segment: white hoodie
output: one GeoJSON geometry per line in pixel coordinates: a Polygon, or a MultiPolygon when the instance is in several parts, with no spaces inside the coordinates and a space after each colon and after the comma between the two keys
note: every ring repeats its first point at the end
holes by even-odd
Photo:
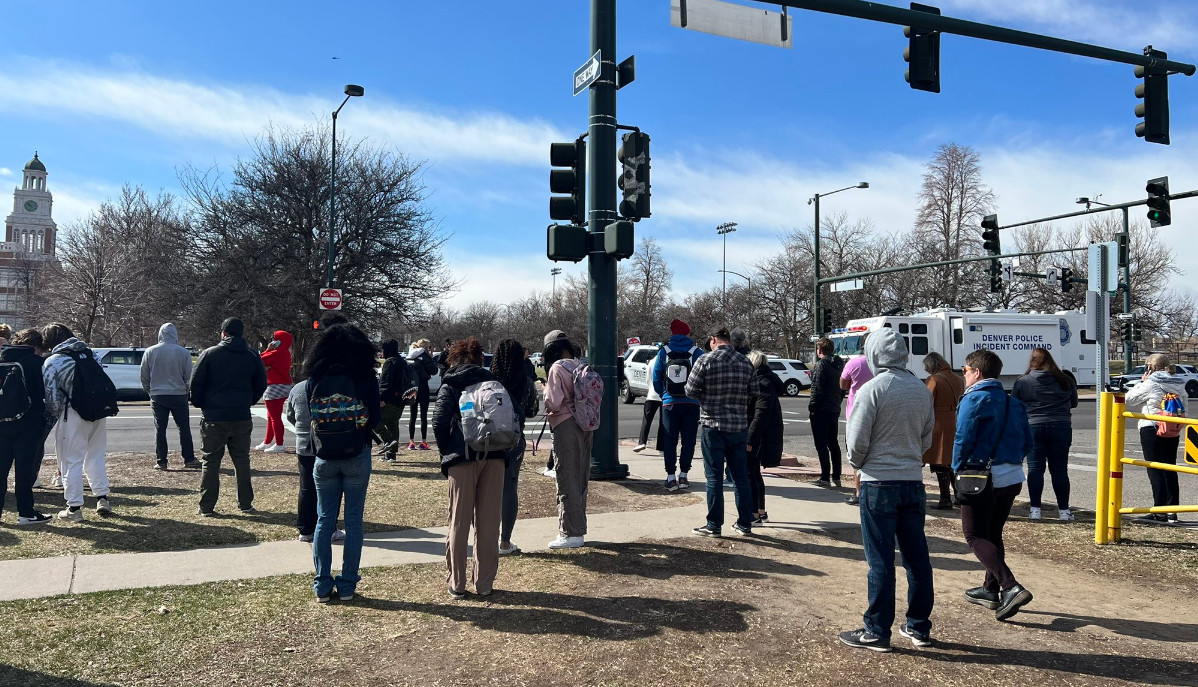
{"type": "MultiPolygon", "coordinates": [[[[1130,389],[1126,394],[1125,403],[1129,408],[1142,405],[1141,413],[1147,415],[1158,415],[1161,409],[1161,402],[1165,393],[1170,392],[1176,394],[1188,411],[1188,397],[1185,387],[1185,379],[1163,370],[1157,370],[1146,379],[1130,389]]],[[[1137,428],[1156,427],[1156,422],[1147,420],[1138,420],[1137,428]]]]}

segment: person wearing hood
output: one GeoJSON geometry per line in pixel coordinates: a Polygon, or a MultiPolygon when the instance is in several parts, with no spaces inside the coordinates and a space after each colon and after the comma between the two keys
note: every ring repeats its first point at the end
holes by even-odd
{"type": "Polygon", "coordinates": [[[231,316],[221,324],[221,342],[203,351],[196,364],[191,381],[191,404],[202,411],[201,432],[202,469],[198,515],[205,517],[212,516],[219,496],[220,467],[227,447],[235,471],[238,504],[242,513],[254,514],[250,464],[250,444],[253,427],[251,408],[262,396],[267,386],[267,375],[262,360],[251,350],[243,337],[245,324],[239,319],[231,316]]]}
{"type": "Polygon", "coordinates": [[[43,345],[52,351],[42,367],[47,413],[60,419],[55,428],[55,445],[67,507],[57,515],[60,519],[78,522],[83,520],[82,507],[84,502],[83,481],[85,476],[97,500],[96,511],[102,515],[111,513],[109,480],[106,465],[106,417],[93,422],[85,421],[73,408],[70,401],[75,389],[75,361],[70,355],[90,354],[99,365],[99,358],[62,323],[52,323],[41,330],[43,345]]]}
{"type": "Polygon", "coordinates": [[[399,353],[400,345],[398,341],[390,338],[381,345],[384,360],[379,376],[381,407],[381,417],[377,432],[383,443],[384,462],[396,462],[400,438],[399,422],[404,408],[416,394],[416,382],[410,365],[399,353]]]}
{"type": "Polygon", "coordinates": [[[761,469],[780,466],[783,446],[783,420],[779,397],[784,394],[785,386],[783,382],[769,366],[767,357],[762,351],[751,351],[747,356],[753,366],[753,375],[749,383],[750,399],[748,410],[748,422],[746,454],[750,487],[754,506],[754,525],[761,525],[769,521],[765,504],[765,487],[761,469]]]}
{"type": "MultiPolygon", "coordinates": [[[[1127,392],[1125,402],[1127,407],[1140,406],[1142,414],[1160,415],[1165,394],[1175,394],[1184,407],[1189,403],[1184,379],[1175,375],[1175,369],[1164,354],[1153,354],[1146,359],[1146,368],[1141,382],[1127,392]]],[[[1137,424],[1144,461],[1176,464],[1180,436],[1168,437],[1158,435],[1158,428],[1155,422],[1141,419],[1137,424]]],[[[1154,506],[1175,506],[1179,504],[1179,486],[1178,473],[1148,468],[1147,473],[1152,489],[1154,506]]],[[[1144,519],[1159,522],[1178,522],[1177,513],[1149,513],[1144,519]]]]}
{"type": "Polygon", "coordinates": [[[894,551],[896,541],[909,579],[906,617],[898,632],[918,647],[929,646],[934,595],[932,567],[924,531],[926,499],[922,470],[922,456],[932,443],[934,420],[932,397],[925,385],[907,369],[908,351],[904,340],[893,330],[885,327],[869,336],[864,353],[873,377],[858,389],[846,432],[850,465],[857,470],[860,483],[859,508],[864,552],[868,566],[868,602],[863,628],[838,635],[845,645],[882,652],[890,651],[891,629],[895,614],[895,584],[894,551]]]}
{"type": "Polygon", "coordinates": [[[188,390],[193,367],[190,351],[178,344],[177,328],[171,323],[165,323],[160,327],[157,344],[146,349],[140,368],[140,383],[150,397],[155,426],[156,469],[167,470],[168,462],[167,428],[169,420],[173,418],[179,433],[184,469],[198,469],[200,464],[195,455],[189,417],[188,390]]]}
{"type": "Polygon", "coordinates": [[[292,357],[291,349],[292,337],[288,332],[280,330],[273,333],[272,341],[261,355],[261,360],[266,369],[267,387],[263,397],[267,411],[267,424],[266,437],[262,443],[254,447],[254,450],[275,453],[285,452],[285,432],[282,417],[283,409],[292,387],[293,381],[291,377],[292,357]]]}
{"type": "Polygon", "coordinates": [[[1069,506],[1070,486],[1068,471],[1068,456],[1072,441],[1071,412],[1078,404],[1077,386],[1072,378],[1062,372],[1047,349],[1038,347],[1033,349],[1026,374],[1015,381],[1011,395],[1024,403],[1033,435],[1034,450],[1027,457],[1027,478],[1030,506],[1029,519],[1038,520],[1042,518],[1041,501],[1044,485],[1044,471],[1048,469],[1057,503],[1059,521],[1066,522],[1075,520],[1069,506]]]}
{"type": "Polygon", "coordinates": [[[983,585],[966,591],[965,600],[995,611],[996,620],[1007,620],[1033,599],[1033,594],[1018,582],[1006,562],[1003,531],[1015,499],[1020,493],[1024,479],[1023,460],[1033,449],[1033,439],[1024,404],[1018,399],[1009,397],[998,378],[1002,370],[1002,362],[998,355],[986,348],[972,351],[965,359],[964,379],[967,386],[958,408],[952,467],[955,474],[966,468],[989,466],[990,478],[982,492],[962,500],[961,520],[964,537],[974,554],[986,569],[983,585]]]}
{"type": "Polygon", "coordinates": [[[814,484],[823,487],[841,487],[842,455],[838,437],[841,403],[844,397],[844,391],[838,382],[844,369],[844,361],[834,353],[834,344],[829,338],[820,338],[816,344],[817,360],[811,373],[811,381],[809,407],[809,417],[813,440],[820,465],[820,477],[814,484]]]}
{"type": "Polygon", "coordinates": [[[491,371],[483,367],[482,345],[473,337],[454,342],[446,358],[449,367],[443,377],[433,413],[434,434],[441,461],[441,472],[449,479],[449,529],[446,541],[447,590],[454,599],[464,599],[467,589],[467,550],[472,522],[475,530],[473,580],[476,593],[485,597],[492,593],[497,573],[506,451],[473,452],[468,449],[463,432],[459,401],[464,390],[475,384],[494,380],[491,371]]]}
{"type": "Polygon", "coordinates": [[[411,411],[409,419],[409,441],[408,450],[430,450],[427,440],[428,418],[428,411],[431,397],[429,384],[431,377],[437,373],[438,367],[428,350],[431,344],[428,339],[420,339],[412,344],[407,356],[408,364],[417,375],[417,388],[416,393],[411,402],[411,411]],[[417,411],[419,411],[421,426],[421,442],[417,445],[414,440],[415,434],[417,411]]]}
{"type": "Polygon", "coordinates": [[[659,350],[652,378],[653,389],[662,399],[662,424],[665,429],[664,462],[667,477],[665,487],[668,491],[685,490],[689,485],[688,474],[692,464],[699,425],[700,406],[698,401],[687,396],[686,386],[691,370],[703,353],[690,337],[691,329],[687,323],[675,318],[670,324],[671,336],[669,342],[659,350]],[[681,468],[676,478],[675,468],[681,468]],[[681,439],[681,456],[678,447],[681,439]]]}
{"type": "MultiPolygon", "coordinates": [[[[2,510],[6,494],[9,471],[15,468],[14,490],[18,513],[17,525],[44,524],[53,518],[34,509],[33,487],[40,465],[45,423],[44,381],[42,374],[43,361],[36,351],[42,344],[41,333],[35,329],[25,329],[12,336],[11,342],[0,347],[0,364],[4,364],[4,373],[0,378],[5,392],[23,387],[24,397],[17,399],[20,417],[7,416],[0,426],[0,510],[2,510]]],[[[6,398],[3,405],[8,409],[10,400],[6,398]]]]}

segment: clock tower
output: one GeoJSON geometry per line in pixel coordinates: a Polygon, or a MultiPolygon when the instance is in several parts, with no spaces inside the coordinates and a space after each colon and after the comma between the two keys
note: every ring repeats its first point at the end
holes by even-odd
{"type": "Polygon", "coordinates": [[[47,169],[36,154],[24,167],[22,185],[14,190],[14,204],[12,213],[6,218],[5,248],[15,253],[26,253],[28,257],[42,256],[47,258],[55,254],[56,224],[51,218],[52,194],[46,190],[47,169]]]}

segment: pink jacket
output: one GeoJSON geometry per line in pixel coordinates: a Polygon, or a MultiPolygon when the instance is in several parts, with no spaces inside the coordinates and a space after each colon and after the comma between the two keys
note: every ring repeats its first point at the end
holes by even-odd
{"type": "Polygon", "coordinates": [[[544,395],[546,408],[551,428],[555,428],[567,419],[573,416],[574,408],[573,373],[580,363],[575,359],[565,359],[554,363],[548,372],[544,395]]]}

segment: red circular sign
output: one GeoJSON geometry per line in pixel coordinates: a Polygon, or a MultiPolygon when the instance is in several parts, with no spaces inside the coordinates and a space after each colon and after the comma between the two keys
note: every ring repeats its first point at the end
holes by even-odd
{"type": "Polygon", "coordinates": [[[342,305],[342,296],[340,290],[336,289],[325,289],[320,292],[319,301],[322,308],[328,310],[339,310],[342,305]]]}

